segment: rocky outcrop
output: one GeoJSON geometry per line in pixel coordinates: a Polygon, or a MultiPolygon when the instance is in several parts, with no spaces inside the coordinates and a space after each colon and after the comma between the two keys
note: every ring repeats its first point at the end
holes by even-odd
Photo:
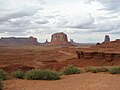
{"type": "Polygon", "coordinates": [[[119,49],[120,45],[120,39],[117,39],[114,41],[107,42],[103,43],[105,42],[101,43],[97,43],[96,46],[91,47],[91,48],[95,48],[93,49],[98,48],[112,48],[119,49]]]}
{"type": "Polygon", "coordinates": [[[62,46],[66,46],[71,45],[68,41],[67,35],[65,33],[61,32],[60,33],[56,33],[52,35],[50,44],[48,45],[53,45],[62,46]]]}
{"type": "Polygon", "coordinates": [[[46,40],[44,43],[39,43],[39,45],[45,46],[49,45],[49,43],[47,39],[46,40]]]}
{"type": "Polygon", "coordinates": [[[97,52],[89,52],[77,51],[76,54],[77,52],[77,56],[80,60],[80,58],[89,59],[104,59],[108,61],[112,61],[115,60],[120,59],[120,53],[111,53],[97,52]]]}
{"type": "Polygon", "coordinates": [[[0,40],[0,45],[37,45],[38,43],[36,38],[32,37],[27,38],[23,38],[9,37],[2,37],[0,40]]]}
{"type": "Polygon", "coordinates": [[[109,42],[110,42],[110,38],[109,35],[105,35],[104,43],[109,42]]]}
{"type": "Polygon", "coordinates": [[[70,43],[73,45],[77,46],[81,45],[81,43],[77,43],[73,41],[75,40],[71,39],[70,38],[70,43]]]}

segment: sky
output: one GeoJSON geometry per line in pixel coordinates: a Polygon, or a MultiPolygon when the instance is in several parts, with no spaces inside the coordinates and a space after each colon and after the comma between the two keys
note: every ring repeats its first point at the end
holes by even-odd
{"type": "Polygon", "coordinates": [[[110,35],[111,39],[112,40],[119,39],[120,37],[120,0],[0,0],[0,37],[24,37],[33,36],[37,38],[39,42],[44,42],[47,38],[49,42],[51,39],[51,35],[58,32],[63,32],[67,34],[68,35],[68,39],[72,39],[76,42],[83,43],[92,43],[101,42],[104,40],[104,36],[106,35],[110,35]]]}

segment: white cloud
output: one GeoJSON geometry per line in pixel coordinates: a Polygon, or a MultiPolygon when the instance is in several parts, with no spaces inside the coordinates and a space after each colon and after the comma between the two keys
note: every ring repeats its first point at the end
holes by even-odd
{"type": "Polygon", "coordinates": [[[1,0],[0,3],[0,35],[5,36],[25,36],[32,35],[38,37],[39,41],[44,41],[47,37],[50,41],[50,35],[53,33],[62,31],[66,33],[72,38],[79,42],[81,41],[84,42],[90,42],[90,41],[90,39],[94,41],[91,41],[91,42],[95,42],[100,41],[104,38],[102,38],[105,34],[109,34],[114,36],[113,39],[114,39],[119,36],[120,32],[119,33],[120,27],[120,11],[119,13],[120,7],[120,1],[118,0],[45,0],[1,0]]]}

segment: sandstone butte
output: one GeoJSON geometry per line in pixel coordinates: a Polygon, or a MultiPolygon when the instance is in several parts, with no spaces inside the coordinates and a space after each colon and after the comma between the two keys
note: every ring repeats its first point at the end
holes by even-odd
{"type": "Polygon", "coordinates": [[[73,45],[69,43],[71,42],[68,42],[68,38],[66,34],[62,32],[58,33],[53,34],[51,38],[51,42],[48,42],[46,38],[46,42],[42,43],[40,43],[36,40],[38,39],[31,36],[27,38],[23,37],[15,38],[17,37],[1,37],[0,41],[0,45],[53,45],[57,46],[55,45],[60,46],[66,46],[70,45],[68,46],[73,45]]]}
{"type": "Polygon", "coordinates": [[[72,43],[71,45],[69,41],[68,43],[68,39],[66,34],[62,32],[58,33],[56,33],[52,35],[51,39],[51,43],[50,41],[49,45],[62,45],[63,46],[72,45],[72,43]]]}

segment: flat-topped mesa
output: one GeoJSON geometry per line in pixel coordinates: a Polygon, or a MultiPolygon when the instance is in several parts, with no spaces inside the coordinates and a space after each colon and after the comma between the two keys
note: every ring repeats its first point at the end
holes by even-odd
{"type": "Polygon", "coordinates": [[[73,45],[69,43],[68,40],[67,35],[65,33],[61,32],[60,33],[56,33],[52,35],[51,40],[52,41],[48,44],[51,45],[64,46],[73,45]]]}
{"type": "Polygon", "coordinates": [[[104,43],[109,42],[110,42],[110,38],[109,35],[105,35],[104,43]]]}
{"type": "Polygon", "coordinates": [[[120,39],[115,39],[117,40],[115,41],[120,43],[120,39]]]}
{"type": "Polygon", "coordinates": [[[29,38],[25,38],[21,37],[18,38],[14,37],[1,37],[0,41],[0,45],[37,45],[38,44],[37,39],[31,36],[29,38]]]}

